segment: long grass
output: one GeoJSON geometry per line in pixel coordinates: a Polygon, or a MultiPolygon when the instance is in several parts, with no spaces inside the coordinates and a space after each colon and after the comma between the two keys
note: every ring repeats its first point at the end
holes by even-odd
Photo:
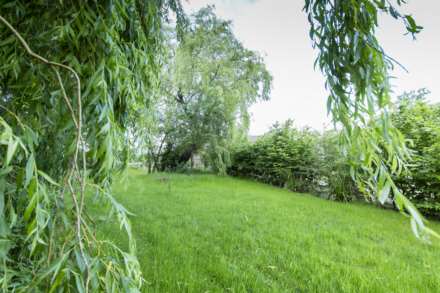
{"type": "MultiPolygon", "coordinates": [[[[116,197],[135,215],[132,219],[133,231],[137,239],[138,255],[146,282],[144,292],[440,292],[440,245],[435,241],[430,245],[419,242],[411,232],[408,219],[395,212],[363,204],[347,204],[328,201],[305,194],[296,194],[288,191],[249,181],[211,175],[160,174],[148,175],[141,171],[130,171],[127,184],[115,184],[116,197]]],[[[102,221],[100,225],[100,233],[123,245],[123,235],[113,223],[102,221]]],[[[440,224],[429,223],[436,231],[440,231],[440,224]]]]}

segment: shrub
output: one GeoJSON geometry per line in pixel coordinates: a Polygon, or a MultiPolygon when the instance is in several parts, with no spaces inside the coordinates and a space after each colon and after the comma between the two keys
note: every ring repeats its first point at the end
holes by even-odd
{"type": "Polygon", "coordinates": [[[311,187],[316,177],[316,170],[314,167],[316,160],[315,146],[318,135],[308,129],[300,131],[292,127],[292,121],[288,121],[282,125],[276,124],[270,132],[259,139],[253,144],[243,145],[233,152],[232,160],[232,164],[227,170],[229,174],[236,176],[252,178],[263,182],[297,191],[311,191],[311,187]]]}
{"type": "Polygon", "coordinates": [[[408,169],[400,176],[396,180],[398,186],[415,204],[424,214],[439,217],[440,215],[440,104],[433,105],[428,103],[425,98],[430,93],[425,88],[418,91],[406,93],[400,97],[393,113],[393,122],[398,129],[410,140],[410,145],[413,150],[413,156],[408,169]]]}
{"type": "Polygon", "coordinates": [[[315,164],[319,178],[317,188],[320,193],[325,195],[330,199],[341,201],[349,201],[361,196],[351,175],[350,168],[351,168],[346,155],[340,146],[339,137],[339,133],[335,131],[326,131],[321,135],[317,145],[316,146],[319,156],[317,156],[318,162],[315,164]]]}
{"type": "Polygon", "coordinates": [[[229,175],[250,178],[277,186],[284,187],[294,191],[314,193],[329,199],[345,201],[353,199],[359,193],[350,175],[350,167],[346,158],[339,146],[337,132],[326,132],[322,135],[309,129],[298,130],[292,126],[292,121],[288,121],[282,125],[276,124],[271,131],[259,139],[253,144],[246,144],[239,147],[232,153],[232,165],[227,169],[229,175]]]}

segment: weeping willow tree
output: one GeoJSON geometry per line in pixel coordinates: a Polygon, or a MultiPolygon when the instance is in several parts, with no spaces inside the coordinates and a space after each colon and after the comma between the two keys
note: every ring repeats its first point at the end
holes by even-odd
{"type": "MultiPolygon", "coordinates": [[[[5,292],[136,292],[142,287],[142,281],[126,211],[111,195],[109,191],[113,171],[123,168],[128,159],[125,131],[128,125],[135,125],[137,108],[148,106],[149,93],[157,84],[156,72],[161,63],[162,49],[161,26],[170,10],[176,12],[178,22],[184,23],[180,0],[154,0],[50,1],[0,0],[0,289],[5,292]],[[129,236],[129,251],[124,251],[110,242],[95,237],[92,217],[87,214],[85,194],[93,190],[109,203],[114,213],[129,236]]],[[[420,29],[410,15],[401,15],[396,8],[405,2],[398,0],[393,4],[384,0],[306,0],[305,7],[311,26],[310,35],[319,53],[317,64],[326,76],[329,90],[328,107],[335,121],[343,126],[343,141],[352,159],[352,174],[366,194],[381,201],[392,196],[399,208],[410,215],[415,234],[430,233],[418,212],[393,183],[393,175],[401,171],[410,155],[403,137],[393,126],[389,117],[390,89],[388,72],[395,62],[384,53],[375,36],[380,12],[403,21],[408,32],[415,35],[420,29]]]]}
{"type": "Polygon", "coordinates": [[[412,16],[401,14],[398,9],[406,1],[398,0],[394,3],[386,0],[305,0],[305,8],[311,28],[310,35],[314,47],[320,51],[315,63],[326,77],[326,86],[330,93],[327,102],[328,112],[332,114],[333,121],[342,125],[341,142],[350,158],[352,176],[367,198],[383,203],[391,197],[400,211],[410,216],[412,228],[416,236],[426,238],[435,233],[426,226],[423,218],[411,202],[402,193],[394,183],[393,177],[401,173],[411,155],[411,151],[407,148],[404,136],[393,126],[390,115],[390,97],[391,89],[389,72],[396,65],[401,66],[398,62],[388,56],[380,45],[375,35],[378,25],[378,14],[388,15],[404,23],[406,31],[414,37],[423,28],[418,26],[412,16]]]}
{"type": "MultiPolygon", "coordinates": [[[[166,65],[162,80],[163,96],[163,112],[160,124],[163,130],[161,134],[161,144],[163,144],[163,151],[158,150],[158,169],[163,170],[174,170],[186,164],[194,154],[203,155],[205,164],[217,173],[224,173],[229,158],[229,146],[240,133],[246,134],[250,118],[248,110],[251,105],[261,100],[268,100],[270,95],[272,78],[264,63],[264,59],[257,53],[245,48],[232,32],[231,23],[218,18],[215,14],[213,7],[209,6],[200,10],[189,18],[187,27],[176,47],[172,49],[172,56],[166,65]]],[[[177,43],[173,37],[169,43],[177,43]]]]}
{"type": "Polygon", "coordinates": [[[162,41],[161,28],[170,10],[175,11],[180,24],[184,21],[180,2],[171,0],[141,1],[110,0],[106,1],[11,1],[1,0],[0,5],[0,261],[1,292],[135,292],[142,287],[142,279],[126,211],[109,193],[113,172],[124,167],[128,159],[124,131],[136,108],[148,105],[148,93],[154,85],[157,68],[160,63],[162,41]],[[96,193],[102,200],[106,200],[128,236],[128,252],[109,242],[96,237],[91,217],[87,212],[85,195],[89,192],[96,193]]]}

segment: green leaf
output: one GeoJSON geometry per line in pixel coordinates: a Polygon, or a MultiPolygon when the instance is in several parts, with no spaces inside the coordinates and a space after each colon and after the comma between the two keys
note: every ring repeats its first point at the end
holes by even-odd
{"type": "Polygon", "coordinates": [[[26,165],[26,169],[25,177],[24,188],[26,188],[31,180],[33,175],[35,166],[35,162],[33,154],[31,154],[26,165]]]}
{"type": "Polygon", "coordinates": [[[40,170],[38,170],[38,174],[41,176],[47,181],[51,184],[59,187],[60,185],[53,179],[47,174],[40,170]]]}
{"type": "Polygon", "coordinates": [[[28,222],[31,217],[31,215],[35,208],[37,204],[38,200],[38,192],[36,192],[29,196],[31,197],[29,202],[27,206],[23,215],[24,220],[28,222]]]}
{"type": "Polygon", "coordinates": [[[0,47],[8,45],[14,42],[16,39],[15,35],[13,35],[11,34],[10,36],[6,38],[2,41],[0,43],[0,47]]]}
{"type": "Polygon", "coordinates": [[[390,192],[391,188],[391,185],[389,181],[387,180],[385,184],[381,190],[380,190],[378,195],[379,201],[382,204],[386,203],[385,202],[389,197],[390,192]]]}
{"type": "Polygon", "coordinates": [[[0,217],[1,219],[4,215],[4,208],[5,204],[4,199],[4,192],[6,188],[6,183],[5,179],[1,178],[0,179],[0,217]]]}
{"type": "Polygon", "coordinates": [[[18,140],[14,140],[11,136],[8,143],[6,158],[5,165],[9,165],[10,162],[16,151],[18,144],[18,140]]]}

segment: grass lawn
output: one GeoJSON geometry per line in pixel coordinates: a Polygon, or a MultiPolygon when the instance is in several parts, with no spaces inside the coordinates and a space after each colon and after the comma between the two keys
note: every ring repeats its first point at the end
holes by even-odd
{"type": "MultiPolygon", "coordinates": [[[[130,171],[129,180],[125,187],[121,184],[116,184],[115,195],[136,216],[132,218],[133,231],[137,239],[138,255],[146,282],[144,292],[388,292],[440,292],[440,245],[436,243],[429,245],[421,243],[412,234],[408,220],[397,213],[361,204],[346,204],[327,201],[308,195],[295,193],[254,182],[210,175],[158,174],[148,175],[140,170],[130,171]],[[170,178],[166,182],[159,178],[170,178]]],[[[100,223],[100,232],[121,244],[122,235],[112,223],[100,223]]],[[[437,232],[440,228],[439,223],[430,223],[437,232]]]]}

